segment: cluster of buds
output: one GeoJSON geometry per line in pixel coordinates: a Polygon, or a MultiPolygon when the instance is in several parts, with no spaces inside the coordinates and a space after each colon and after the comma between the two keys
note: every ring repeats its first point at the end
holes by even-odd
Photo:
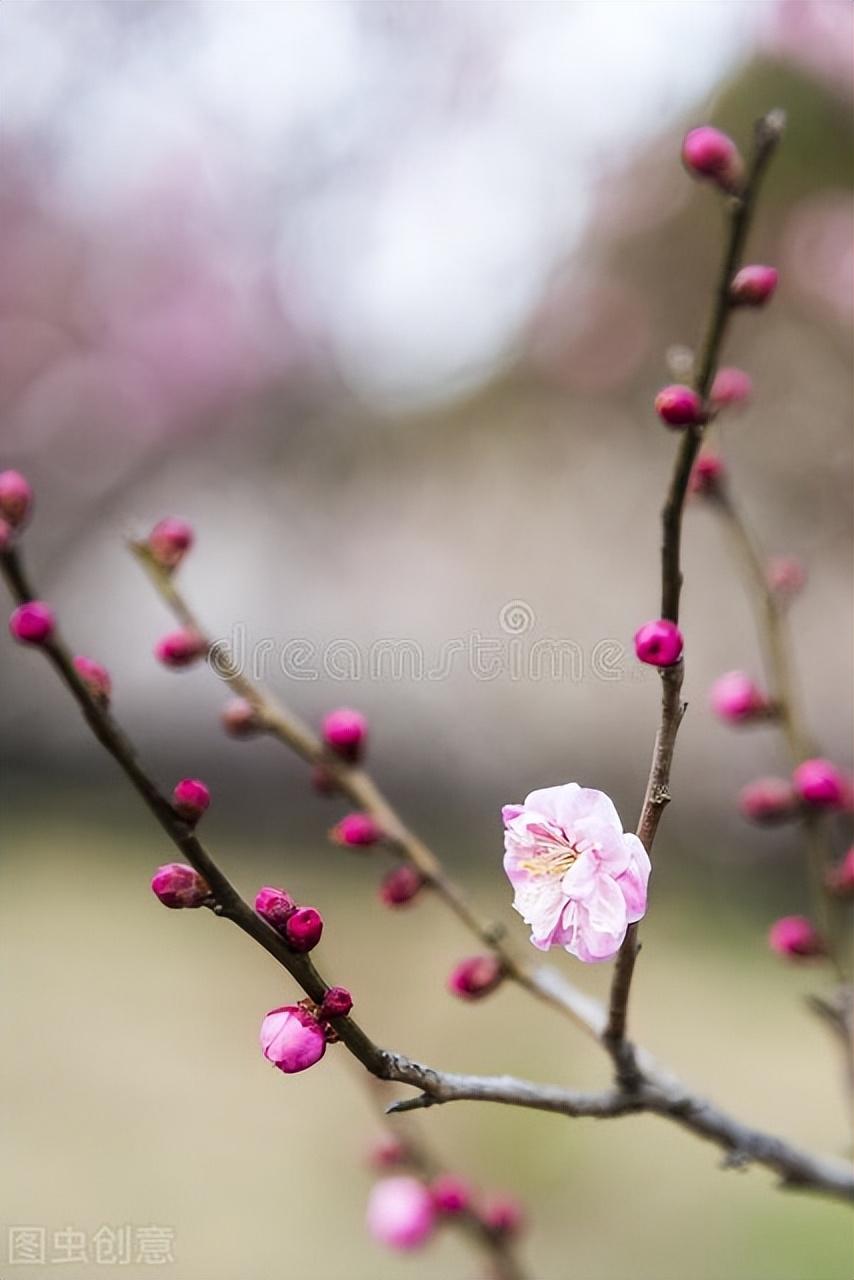
{"type": "Polygon", "coordinates": [[[314,1065],[324,1056],[327,1045],[338,1038],[331,1021],[348,1016],[354,1004],[350,991],[342,987],[330,987],[326,992],[320,1004],[316,1005],[308,999],[293,1005],[282,1006],[268,1012],[263,1020],[260,1031],[260,1043],[264,1057],[285,1074],[294,1074],[305,1070],[314,1065]]]}
{"type": "Polygon", "coordinates": [[[258,891],[255,901],[255,910],[287,943],[292,951],[303,954],[315,949],[320,940],[324,928],[322,916],[315,908],[298,906],[291,895],[280,889],[267,886],[258,891]]]}
{"type": "Polygon", "coordinates": [[[817,757],[803,761],[793,772],[790,779],[775,777],[760,778],[747,785],[740,794],[740,808],[746,818],[760,824],[774,824],[819,811],[841,811],[850,807],[852,792],[850,780],[832,761],[817,757]]]}
{"type": "Polygon", "coordinates": [[[521,1207],[516,1198],[503,1194],[488,1195],[479,1203],[472,1186],[457,1174],[442,1173],[428,1183],[413,1174],[401,1173],[378,1180],[369,1197],[366,1216],[368,1231],[377,1242],[396,1251],[409,1252],[420,1248],[430,1240],[443,1221],[469,1213],[497,1237],[511,1237],[522,1229],[524,1219],[521,1207]]]}

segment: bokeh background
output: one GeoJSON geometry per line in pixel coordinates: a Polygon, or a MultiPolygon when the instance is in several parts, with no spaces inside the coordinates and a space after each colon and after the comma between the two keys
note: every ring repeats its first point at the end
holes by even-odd
{"type": "MultiPolygon", "coordinates": [[[[773,105],[789,112],[789,134],[768,180],[750,256],[780,265],[782,285],[770,311],[736,318],[725,355],[753,375],[756,400],[721,432],[736,491],[768,553],[795,553],[807,562],[810,586],[791,611],[802,700],[825,753],[849,763],[852,731],[851,326],[852,318],[852,7],[836,0],[348,3],[37,0],[3,6],[0,276],[0,464],[24,470],[38,490],[26,559],[77,648],[110,664],[117,712],[161,782],[202,775],[215,790],[205,835],[242,890],[282,883],[327,916],[323,970],[355,991],[360,1018],[378,1039],[438,1065],[595,1086],[605,1080],[601,1054],[511,989],[472,1009],[445,995],[445,973],[472,945],[432,901],[393,915],[376,902],[380,865],[331,850],[324,833],[341,810],[310,791],[303,768],[271,743],[226,741],[216,721],[224,696],[210,672],[164,673],[150,651],[169,621],[123,546],[165,513],[191,518],[200,537],[183,584],[214,632],[262,655],[267,680],[309,720],[340,703],[360,706],[373,723],[372,764],[390,793],[481,903],[527,944],[501,873],[500,804],[571,778],[609,791],[630,826],[642,794],[657,711],[657,680],[629,660],[631,632],[657,609],[657,515],[674,445],[649,408],[672,350],[698,340],[720,249],[721,204],[686,178],[677,159],[682,130],[708,118],[746,142],[753,118],[773,105]],[[531,646],[551,639],[572,656],[565,671],[531,670],[531,646]],[[312,645],[308,675],[282,669],[282,646],[295,639],[312,645]],[[465,656],[473,636],[492,646],[486,673],[465,656]]],[[[294,993],[270,961],[224,923],[160,910],[146,881],[171,852],[34,653],[16,651],[0,637],[2,1060],[2,1220],[47,1229],[158,1224],[174,1232],[175,1280],[477,1276],[479,1263],[450,1232],[415,1258],[384,1256],[362,1228],[376,1118],[343,1051],[296,1080],[269,1070],[256,1048],[259,1017],[294,993]]],[[[833,1047],[802,1001],[826,976],[780,965],[764,945],[769,921],[807,905],[797,835],[747,829],[733,801],[745,780],[786,767],[774,729],[732,734],[710,718],[705,691],[722,669],[761,670],[751,612],[711,513],[692,508],[685,525],[688,713],[677,750],[673,803],[661,833],[633,1017],[644,1044],[737,1115],[838,1154],[850,1143],[833,1047]]],[[[531,1222],[521,1250],[536,1280],[851,1280],[851,1220],[842,1208],[776,1191],[765,1172],[720,1172],[718,1152],[653,1118],[598,1124],[464,1105],[424,1116],[420,1128],[452,1168],[523,1198],[531,1222]]],[[[604,992],[609,973],[556,958],[589,991],[604,992]]],[[[64,1265],[69,1278],[110,1273],[92,1262],[64,1265]]]]}

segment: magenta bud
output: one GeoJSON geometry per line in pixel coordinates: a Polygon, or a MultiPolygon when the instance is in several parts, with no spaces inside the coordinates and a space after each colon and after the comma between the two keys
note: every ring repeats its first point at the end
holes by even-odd
{"type": "Polygon", "coordinates": [[[322,1019],[344,1017],[348,1016],[353,1007],[353,999],[351,993],[345,988],[338,986],[327,989],[320,1006],[318,1016],[322,1019]]]}
{"type": "Polygon", "coordinates": [[[93,699],[104,707],[108,706],[112,691],[112,681],[109,673],[103,665],[94,660],[79,654],[73,660],[73,665],[80,679],[93,699]]]}
{"type": "Polygon", "coordinates": [[[748,265],[739,270],[731,282],[729,293],[730,300],[733,305],[759,307],[768,302],[775,292],[778,281],[778,273],[775,268],[763,265],[748,265]]]}
{"type": "Polygon", "coordinates": [[[775,557],[770,560],[767,571],[767,579],[769,587],[781,596],[791,598],[802,590],[806,582],[806,570],[802,562],[797,557],[775,557]]]}
{"type": "Polygon", "coordinates": [[[178,863],[171,863],[158,868],[151,882],[151,888],[162,904],[170,908],[199,908],[210,899],[211,891],[203,877],[191,866],[178,863]]]}
{"type": "Polygon", "coordinates": [[[380,884],[379,895],[381,902],[385,905],[391,907],[401,906],[413,900],[423,887],[425,883],[422,874],[409,864],[401,864],[387,873],[380,884]]]}
{"type": "Polygon", "coordinates": [[[221,724],[228,735],[237,738],[243,738],[252,736],[260,732],[262,727],[254,708],[248,700],[241,698],[234,698],[229,701],[223,709],[220,716],[221,724]]]}
{"type": "Polygon", "coordinates": [[[322,732],[324,742],[334,753],[350,763],[355,763],[362,757],[366,745],[368,728],[366,718],[359,712],[346,707],[334,710],[327,715],[323,721],[322,732]]]}
{"type": "Polygon", "coordinates": [[[287,922],[296,909],[296,905],[292,897],[284,891],[273,887],[265,886],[257,894],[255,900],[255,911],[280,934],[284,935],[287,922]]]}
{"type": "Polygon", "coordinates": [[[401,1251],[410,1251],[422,1245],[433,1232],[436,1214],[431,1194],[420,1180],[410,1175],[402,1174],[382,1179],[376,1183],[370,1195],[367,1210],[367,1228],[374,1239],[389,1248],[401,1251]]]}
{"type": "Polygon", "coordinates": [[[163,636],[155,646],[154,653],[157,660],[170,669],[179,669],[189,666],[205,653],[206,647],[204,640],[196,633],[187,627],[163,636]]]}
{"type": "Polygon", "coordinates": [[[482,1221],[496,1234],[506,1237],[517,1235],[524,1228],[524,1214],[521,1204],[516,1198],[506,1194],[493,1194],[487,1199],[481,1214],[482,1221]]]}
{"type": "Polygon", "coordinates": [[[664,423],[672,427],[684,427],[703,423],[706,419],[703,409],[703,403],[698,393],[688,386],[674,384],[661,389],[655,397],[655,410],[664,423]]]}
{"type": "Polygon", "coordinates": [[[201,780],[188,778],[178,782],[173,791],[173,807],[182,819],[193,824],[198,821],[210,805],[211,797],[208,787],[201,780]]]}
{"type": "Polygon", "coordinates": [[[768,700],[752,679],[742,671],[734,671],[722,675],[713,685],[710,692],[710,705],[715,714],[724,721],[731,723],[743,723],[767,717],[770,707],[768,700]]]}
{"type": "Polygon", "coordinates": [[[384,1169],[396,1167],[406,1163],[408,1158],[406,1148],[403,1142],[395,1136],[390,1134],[383,1134],[371,1144],[367,1155],[368,1163],[375,1168],[384,1169]]]}
{"type": "Polygon", "coordinates": [[[793,772],[792,783],[796,794],[806,806],[816,809],[840,809],[845,807],[848,794],[847,780],[842,773],[831,761],[821,758],[814,758],[802,762],[793,772]]]}
{"type": "Polygon", "coordinates": [[[20,527],[26,521],[31,509],[33,497],[32,489],[25,477],[15,470],[0,471],[0,515],[12,529],[20,527]]]}
{"type": "Polygon", "coordinates": [[[839,863],[828,871],[825,882],[828,889],[831,893],[843,897],[854,896],[854,845],[847,852],[839,863]]]}
{"type": "Polygon", "coordinates": [[[704,496],[713,496],[719,493],[726,477],[724,463],[721,457],[714,453],[707,451],[699,455],[692,470],[689,481],[689,490],[692,494],[704,496]]]}
{"type": "Polygon", "coordinates": [[[636,656],[641,662],[660,667],[672,666],[680,659],[683,649],[683,639],[680,629],[673,622],[666,619],[660,619],[646,623],[635,632],[634,643],[636,656]]]}
{"type": "Polygon", "coordinates": [[[744,167],[738,148],[731,138],[720,130],[710,126],[700,126],[688,132],[683,139],[681,154],[683,163],[688,172],[700,179],[713,181],[725,191],[732,192],[738,189],[743,175],[744,167]]]}
{"type": "Polygon", "coordinates": [[[713,381],[710,392],[710,402],[715,409],[721,409],[746,403],[751,397],[753,388],[751,379],[747,373],[736,367],[722,367],[717,373],[713,381]]]}
{"type": "Polygon", "coordinates": [[[324,1055],[327,1043],[324,1031],[314,1016],[302,1007],[296,1005],[280,1007],[269,1012],[264,1018],[260,1033],[260,1042],[264,1056],[284,1073],[291,1074],[305,1070],[317,1063],[324,1055]]]}
{"type": "Polygon", "coordinates": [[[492,953],[470,957],[458,963],[451,972],[447,981],[448,990],[462,1000],[475,1000],[485,997],[499,986],[505,975],[502,961],[492,953]]]}
{"type": "Polygon", "coordinates": [[[788,820],[796,815],[798,806],[796,797],[790,784],[786,780],[774,777],[762,777],[748,784],[741,791],[739,797],[739,808],[743,816],[749,820],[761,825],[774,825],[788,820]]]}
{"type": "Polygon", "coordinates": [[[451,1216],[467,1211],[471,1206],[473,1198],[472,1188],[466,1180],[454,1174],[446,1173],[436,1177],[430,1185],[430,1192],[432,1196],[434,1205],[438,1212],[444,1215],[451,1216]]]}
{"type": "Polygon", "coordinates": [[[768,941],[771,949],[781,955],[798,959],[819,957],[827,953],[824,942],[813,925],[807,918],[800,916],[789,916],[777,920],[769,930],[768,941]]]}
{"type": "Polygon", "coordinates": [[[193,546],[195,536],[192,526],[184,520],[176,517],[167,517],[158,522],[154,527],[148,537],[147,544],[152,557],[161,567],[171,570],[175,568],[193,546]]]}
{"type": "Polygon", "coordinates": [[[338,822],[329,832],[330,837],[333,842],[343,846],[354,847],[369,847],[382,839],[383,833],[381,828],[371,814],[363,812],[355,812],[347,815],[338,822]]]}
{"type": "Polygon", "coordinates": [[[11,615],[9,621],[10,634],[18,642],[24,644],[40,645],[49,640],[55,630],[55,614],[48,604],[41,601],[31,601],[18,606],[11,615]]]}
{"type": "Polygon", "coordinates": [[[309,906],[296,909],[288,918],[285,925],[285,936],[291,949],[300,953],[307,953],[316,947],[323,931],[323,920],[319,912],[309,906]]]}

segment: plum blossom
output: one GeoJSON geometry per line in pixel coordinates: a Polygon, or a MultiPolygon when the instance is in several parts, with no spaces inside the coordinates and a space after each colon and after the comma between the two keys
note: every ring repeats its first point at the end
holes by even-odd
{"type": "Polygon", "coordinates": [[[505,827],[505,870],[515,890],[514,907],[531,927],[531,943],[543,951],[557,944],[586,963],[609,959],[619,950],[629,925],[645,915],[650,860],[638,836],[623,831],[622,823],[610,798],[601,791],[570,784],[530,792],[523,805],[505,806],[502,814],[505,827]]]}

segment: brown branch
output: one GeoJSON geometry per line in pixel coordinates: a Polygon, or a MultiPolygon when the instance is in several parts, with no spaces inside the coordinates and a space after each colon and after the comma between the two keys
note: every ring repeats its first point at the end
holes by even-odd
{"type": "MultiPolygon", "coordinates": [[[[730,284],[739,267],[763,175],[781,137],[785,121],[782,112],[773,111],[756,122],[753,153],[744,187],[728,201],[728,231],[710,319],[694,372],[693,387],[706,402],[713,381],[733,307],[730,295],[730,284]]],[[[681,660],[673,666],[661,669],[662,687],[660,721],[637,834],[650,854],[663,810],[670,799],[670,773],[678,730],[685,709],[680,698],[685,666],[681,660]]],[[[661,617],[677,624],[682,584],[681,549],[682,519],[690,475],[703,438],[702,426],[686,428],[678,451],[662,515],[661,580],[661,617]]],[[[637,1087],[638,1078],[633,1049],[626,1037],[628,1003],[639,945],[637,924],[630,926],[616,961],[610,994],[608,1023],[603,1039],[615,1062],[618,1080],[627,1088],[637,1087]]]]}

